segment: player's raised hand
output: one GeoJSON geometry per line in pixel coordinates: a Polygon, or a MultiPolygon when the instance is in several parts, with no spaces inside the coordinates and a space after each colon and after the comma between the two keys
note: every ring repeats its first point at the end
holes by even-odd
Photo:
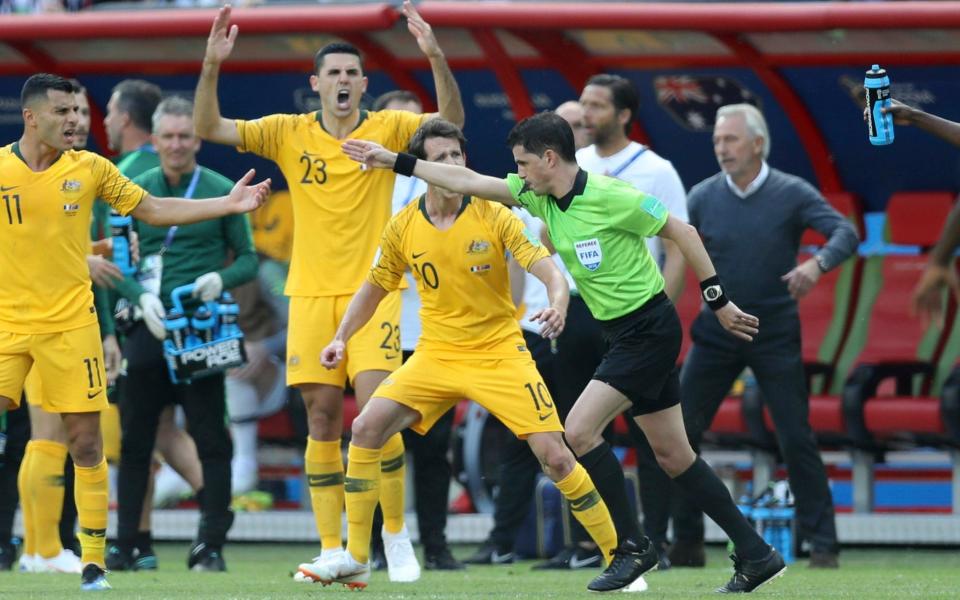
{"type": "Polygon", "coordinates": [[[392,168],[396,162],[397,154],[386,149],[380,145],[374,142],[363,140],[349,139],[344,141],[341,147],[345,154],[353,160],[369,167],[374,168],[392,168]]]}
{"type": "Polygon", "coordinates": [[[729,302],[721,308],[714,312],[723,328],[735,336],[746,341],[752,341],[754,336],[758,333],[759,319],[755,316],[743,312],[733,302],[729,302]]]}
{"type": "Polygon", "coordinates": [[[271,187],[271,179],[266,179],[256,184],[250,185],[250,183],[255,174],[255,169],[250,169],[241,179],[237,181],[227,198],[228,203],[232,213],[244,213],[252,211],[260,207],[266,200],[269,196],[271,187]]]}
{"type": "Polygon", "coordinates": [[[333,369],[337,367],[343,359],[345,351],[345,343],[340,340],[334,339],[323,349],[320,355],[320,361],[323,366],[328,369],[333,369]]]}
{"type": "Polygon", "coordinates": [[[238,26],[229,24],[232,9],[231,5],[225,4],[219,11],[213,23],[207,42],[204,62],[211,63],[218,65],[228,58],[232,51],[238,34],[238,26]]]}
{"type": "Polygon", "coordinates": [[[541,322],[541,327],[540,334],[543,338],[553,340],[557,338],[562,332],[565,326],[565,314],[556,308],[550,307],[539,310],[530,317],[531,322],[541,322]]]}
{"type": "Polygon", "coordinates": [[[402,14],[406,17],[408,29],[415,38],[421,51],[429,58],[442,56],[442,51],[433,33],[432,28],[420,15],[410,0],[404,0],[401,10],[402,14]]]}

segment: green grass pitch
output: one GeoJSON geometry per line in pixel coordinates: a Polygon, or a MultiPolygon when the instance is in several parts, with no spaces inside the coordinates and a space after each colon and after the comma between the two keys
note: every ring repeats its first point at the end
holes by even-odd
{"type": "MultiPolygon", "coordinates": [[[[375,572],[366,591],[351,592],[339,585],[299,584],[291,581],[291,571],[318,550],[314,545],[230,544],[224,549],[229,571],[225,574],[189,573],[185,565],[187,544],[165,544],[158,546],[160,569],[154,572],[113,573],[108,577],[115,590],[103,593],[109,599],[277,599],[296,598],[417,599],[504,598],[537,599],[598,597],[584,589],[594,571],[558,572],[530,571],[531,561],[496,567],[472,567],[462,572],[425,572],[419,583],[391,584],[385,573],[375,572]]],[[[835,571],[809,570],[801,560],[790,567],[785,576],[755,592],[754,598],[890,600],[960,598],[960,552],[955,550],[851,549],[841,554],[841,569],[835,571]]],[[[649,590],[639,598],[718,598],[712,591],[730,577],[730,563],[719,548],[710,550],[707,569],[677,569],[648,575],[649,590]]],[[[0,598],[81,598],[78,575],[30,575],[4,572],[0,574],[0,598]]],[[[467,556],[470,548],[453,548],[456,556],[467,556]]]]}

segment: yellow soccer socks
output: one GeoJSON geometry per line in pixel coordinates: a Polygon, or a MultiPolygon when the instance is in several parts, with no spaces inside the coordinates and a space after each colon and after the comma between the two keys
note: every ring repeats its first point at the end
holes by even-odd
{"type": "Polygon", "coordinates": [[[17,481],[23,520],[24,534],[22,554],[25,557],[32,557],[36,552],[36,543],[35,522],[33,508],[34,489],[31,475],[33,471],[32,465],[34,453],[33,446],[34,442],[27,442],[21,463],[17,481]]]}
{"type": "Polygon", "coordinates": [[[92,563],[104,568],[105,535],[107,524],[108,498],[108,471],[106,462],[103,458],[100,463],[93,467],[82,467],[75,464],[75,499],[78,513],[79,531],[79,538],[82,551],[81,561],[84,565],[92,563]]]}
{"type": "Polygon", "coordinates": [[[556,483],[557,487],[569,502],[573,515],[583,526],[600,549],[605,564],[609,563],[612,552],[617,546],[617,534],[608,509],[585,469],[578,462],[569,475],[556,483]]]}
{"type": "Polygon", "coordinates": [[[331,441],[318,441],[308,437],[305,459],[305,469],[317,530],[324,550],[341,548],[341,522],[344,506],[344,472],[339,440],[331,441]]]}
{"type": "Polygon", "coordinates": [[[34,440],[29,443],[27,450],[31,455],[27,476],[28,496],[32,505],[33,532],[35,537],[34,552],[44,558],[55,558],[62,550],[59,532],[59,526],[64,500],[64,465],[67,454],[67,447],[63,444],[48,440],[34,440]]]}
{"type": "Polygon", "coordinates": [[[388,439],[382,449],[380,493],[379,500],[384,520],[384,526],[387,532],[393,534],[400,532],[404,524],[405,449],[401,433],[396,433],[388,439]]]}
{"type": "Polygon", "coordinates": [[[348,537],[347,550],[356,561],[363,563],[368,562],[372,525],[374,512],[380,496],[381,462],[382,450],[361,448],[350,443],[348,454],[348,462],[344,488],[348,528],[348,537]]]}

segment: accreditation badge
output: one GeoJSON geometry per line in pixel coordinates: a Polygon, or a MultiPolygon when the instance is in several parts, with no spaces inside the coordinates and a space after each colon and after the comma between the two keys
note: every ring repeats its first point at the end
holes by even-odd
{"type": "Polygon", "coordinates": [[[137,279],[146,292],[160,297],[160,293],[163,264],[162,254],[152,254],[143,258],[140,263],[137,279]]]}

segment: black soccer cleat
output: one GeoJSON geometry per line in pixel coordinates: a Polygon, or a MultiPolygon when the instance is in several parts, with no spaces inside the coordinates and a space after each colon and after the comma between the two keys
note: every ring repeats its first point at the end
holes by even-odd
{"type": "Polygon", "coordinates": [[[457,560],[451,553],[448,547],[445,546],[439,549],[427,551],[425,553],[424,569],[429,570],[440,570],[447,571],[462,570],[466,568],[465,564],[457,560]]]}
{"type": "Polygon", "coordinates": [[[572,570],[586,568],[595,568],[603,566],[602,556],[599,549],[585,549],[578,545],[565,547],[553,557],[546,561],[536,564],[531,568],[534,570],[572,570]]]}
{"type": "Polygon", "coordinates": [[[659,561],[659,557],[654,545],[649,539],[644,537],[641,543],[645,545],[642,550],[638,544],[631,540],[624,540],[613,552],[613,557],[606,569],[587,586],[588,591],[607,592],[621,590],[643,575],[657,568],[659,561]]]}
{"type": "Polygon", "coordinates": [[[744,560],[732,553],[730,557],[734,563],[734,575],[727,584],[716,590],[721,593],[750,593],[765,584],[781,576],[787,568],[781,556],[772,546],[767,556],[762,559],[751,561],[744,560]]]}
{"type": "Polygon", "coordinates": [[[464,564],[487,565],[512,564],[515,560],[515,555],[513,551],[501,551],[492,542],[485,542],[474,554],[463,560],[464,564]]]}
{"type": "Polygon", "coordinates": [[[189,570],[201,572],[224,572],[227,570],[223,556],[220,548],[209,545],[203,542],[198,542],[193,547],[188,556],[187,565],[189,570]]]}
{"type": "Polygon", "coordinates": [[[17,560],[17,555],[16,548],[10,540],[5,542],[0,542],[0,570],[4,570],[8,571],[13,569],[13,567],[17,560]]]}
{"type": "Polygon", "coordinates": [[[126,549],[115,543],[108,548],[105,558],[105,565],[107,570],[112,571],[132,571],[136,570],[136,563],[132,549],[126,549]]]}

